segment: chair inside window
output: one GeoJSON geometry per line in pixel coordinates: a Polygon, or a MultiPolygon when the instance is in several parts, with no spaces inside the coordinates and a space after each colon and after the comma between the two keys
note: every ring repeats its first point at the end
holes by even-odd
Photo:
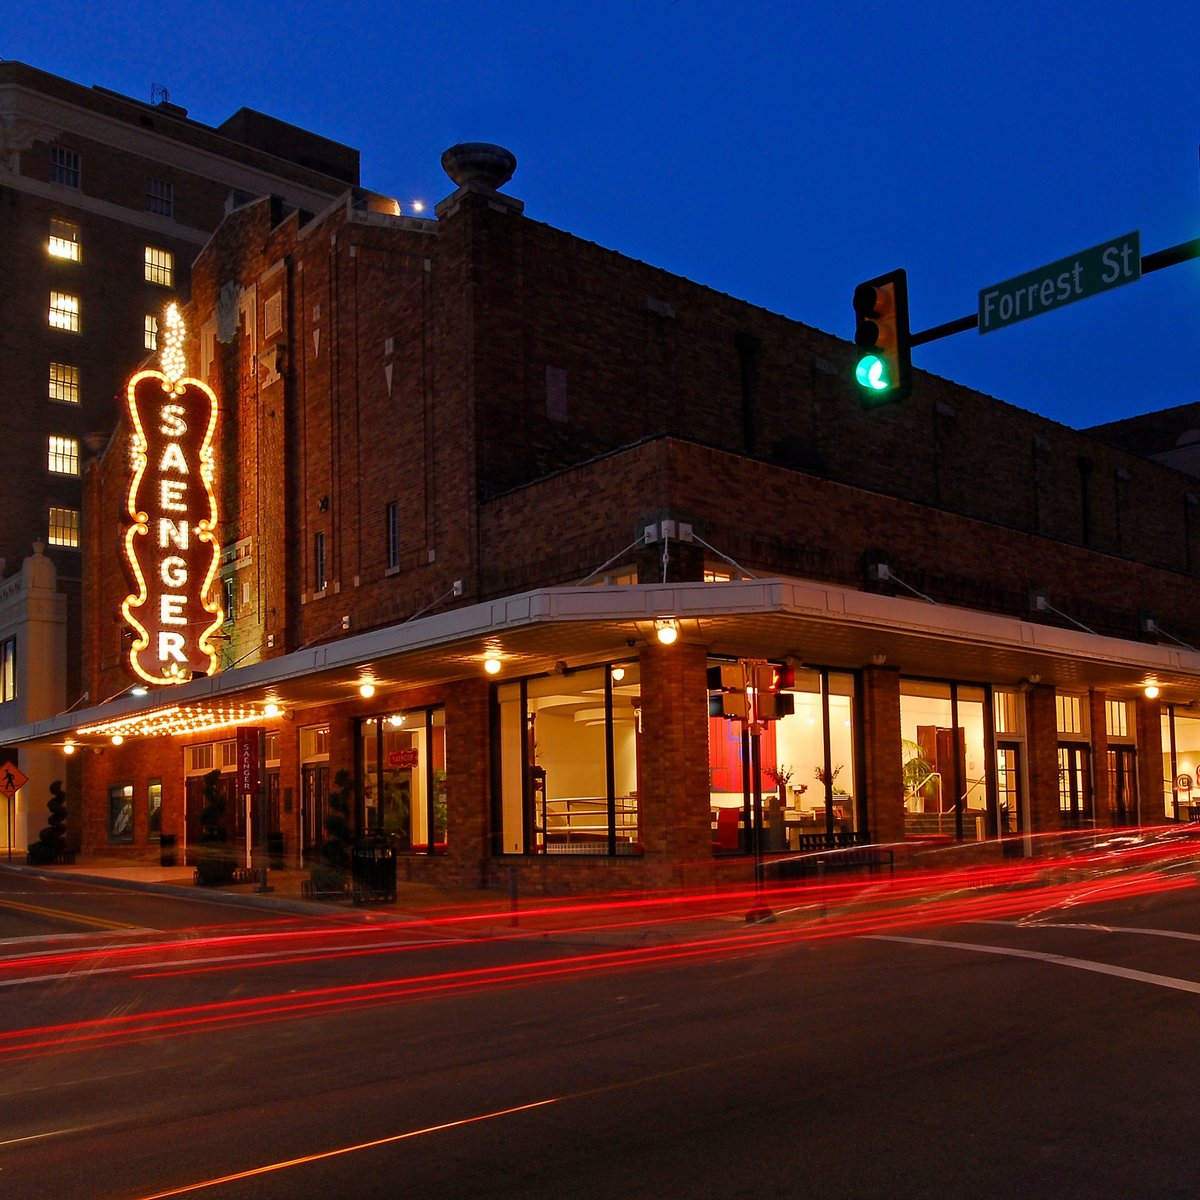
{"type": "Polygon", "coordinates": [[[739,827],[743,811],[737,807],[722,807],[717,809],[715,836],[713,840],[714,851],[720,853],[736,853],[739,849],[739,827]]]}

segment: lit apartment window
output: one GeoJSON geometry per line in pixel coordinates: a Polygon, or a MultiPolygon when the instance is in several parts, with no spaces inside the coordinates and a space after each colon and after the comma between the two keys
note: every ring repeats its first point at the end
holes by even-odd
{"type": "Polygon", "coordinates": [[[77,548],[79,544],[79,514],[77,510],[52,506],[49,510],[49,521],[48,540],[50,545],[55,546],[77,548]]]}
{"type": "Polygon", "coordinates": [[[48,438],[48,470],[56,474],[79,475],[79,442],[74,438],[52,435],[48,438]]]}
{"type": "Polygon", "coordinates": [[[173,216],[173,185],[169,182],[147,177],[145,195],[145,210],[152,213],[169,217],[173,216]]]}
{"type": "Polygon", "coordinates": [[[145,246],[145,279],[149,282],[169,287],[173,286],[174,257],[171,252],[151,246],[145,246]]]}
{"type": "Polygon", "coordinates": [[[77,366],[54,362],[50,362],[48,396],[50,400],[79,405],[79,370],[77,366]]]}
{"type": "Polygon", "coordinates": [[[386,564],[389,569],[399,567],[399,524],[398,501],[391,501],[386,505],[385,516],[386,546],[386,564]]]}
{"type": "Polygon", "coordinates": [[[326,570],[325,537],[324,532],[317,532],[314,538],[314,591],[319,593],[324,591],[326,586],[326,570]]]}
{"type": "Polygon", "coordinates": [[[78,333],[80,328],[79,300],[77,296],[60,292],[52,291],[50,295],[48,317],[49,325],[53,328],[78,333]]]}
{"type": "Polygon", "coordinates": [[[81,181],[81,163],[79,153],[57,146],[50,146],[50,174],[51,182],[78,189],[81,181]]]}
{"type": "Polygon", "coordinates": [[[148,350],[157,350],[158,346],[158,320],[156,316],[149,314],[145,315],[144,336],[144,348],[148,350]]]}
{"type": "Polygon", "coordinates": [[[47,247],[49,254],[54,257],[79,262],[81,257],[80,250],[79,226],[73,222],[52,218],[50,224],[50,230],[47,247]]]}
{"type": "Polygon", "coordinates": [[[16,684],[16,637],[11,637],[0,643],[0,702],[15,700],[17,695],[16,684]]]}

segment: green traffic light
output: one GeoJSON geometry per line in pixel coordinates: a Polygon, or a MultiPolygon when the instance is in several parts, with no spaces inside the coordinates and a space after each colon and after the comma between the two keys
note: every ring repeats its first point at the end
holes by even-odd
{"type": "Polygon", "coordinates": [[[889,377],[886,365],[882,359],[876,355],[867,355],[858,361],[855,371],[855,376],[858,383],[861,387],[874,391],[886,391],[893,385],[889,377]]]}

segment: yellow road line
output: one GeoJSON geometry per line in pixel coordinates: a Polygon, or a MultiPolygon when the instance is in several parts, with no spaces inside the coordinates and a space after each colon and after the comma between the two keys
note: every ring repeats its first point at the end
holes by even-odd
{"type": "Polygon", "coordinates": [[[509,1108],[467,1117],[368,1141],[268,1164],[215,1178],[196,1182],[146,1196],[140,1200],[161,1200],[227,1184],[246,1180],[298,1166],[322,1161],[396,1143],[429,1134],[436,1133],[535,1109],[556,1103],[563,1098],[548,1098],[509,1108]]]}
{"type": "Polygon", "coordinates": [[[141,927],[130,923],[116,921],[10,900],[0,899],[0,907],[20,912],[72,922],[89,927],[110,930],[133,930],[141,927]]]}

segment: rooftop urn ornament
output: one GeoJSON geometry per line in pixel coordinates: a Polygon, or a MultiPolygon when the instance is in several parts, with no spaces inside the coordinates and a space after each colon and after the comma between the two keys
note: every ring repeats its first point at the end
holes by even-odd
{"type": "Polygon", "coordinates": [[[441,155],[441,165],[452,181],[459,187],[468,186],[473,183],[481,184],[492,190],[497,190],[511,179],[517,166],[516,156],[504,147],[484,142],[464,142],[451,147],[441,155]]]}

